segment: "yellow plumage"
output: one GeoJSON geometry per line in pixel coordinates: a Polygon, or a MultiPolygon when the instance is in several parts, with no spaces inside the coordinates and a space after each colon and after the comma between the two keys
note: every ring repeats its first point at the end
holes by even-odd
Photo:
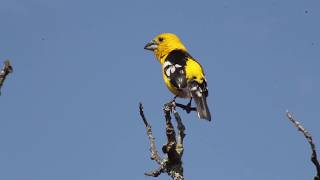
{"type": "Polygon", "coordinates": [[[191,78],[196,77],[196,79],[195,79],[198,83],[202,84],[205,77],[202,69],[201,65],[193,59],[189,58],[188,58],[186,62],[186,78],[189,79],[193,79],[191,78]]]}
{"type": "Polygon", "coordinates": [[[177,97],[186,98],[194,98],[197,105],[197,109],[199,117],[204,119],[211,120],[210,113],[207,106],[206,99],[207,95],[208,95],[206,79],[202,68],[200,64],[189,54],[186,48],[181,41],[176,35],[169,33],[165,33],[157,36],[145,46],[145,49],[153,51],[157,60],[159,61],[162,66],[162,70],[164,81],[169,90],[177,97]]]}

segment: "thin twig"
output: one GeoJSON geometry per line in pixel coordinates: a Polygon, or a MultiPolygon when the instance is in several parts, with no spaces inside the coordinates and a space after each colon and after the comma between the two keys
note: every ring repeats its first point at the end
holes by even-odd
{"type": "Polygon", "coordinates": [[[287,111],[286,114],[287,118],[296,126],[299,131],[303,133],[303,134],[307,140],[311,147],[312,152],[311,159],[311,160],[315,166],[317,171],[317,175],[314,178],[314,180],[320,180],[320,165],[317,156],[316,147],[314,143],[311,135],[302,125],[299,121],[295,119],[291,113],[287,111]]]}
{"type": "Polygon", "coordinates": [[[153,136],[152,132],[152,128],[151,127],[147,121],[147,120],[144,114],[142,103],[139,103],[139,108],[140,116],[141,116],[146,128],[148,139],[149,137],[150,145],[151,159],[155,161],[159,164],[161,165],[162,160],[158,154],[156,146],[155,139],[153,136]]]}
{"type": "MultiPolygon", "coordinates": [[[[3,68],[0,72],[0,91],[6,78],[8,74],[13,72],[13,69],[11,65],[9,60],[7,60],[4,62],[4,66],[3,68]]],[[[1,96],[1,91],[0,94],[1,96]]]]}
{"type": "Polygon", "coordinates": [[[153,170],[155,171],[149,172],[144,173],[144,175],[148,176],[157,177],[162,173],[164,173],[164,169],[163,166],[158,167],[160,168],[153,170]]]}

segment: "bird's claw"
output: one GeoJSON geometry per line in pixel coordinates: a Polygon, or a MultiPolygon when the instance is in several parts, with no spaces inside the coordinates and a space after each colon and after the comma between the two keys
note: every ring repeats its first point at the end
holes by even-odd
{"type": "Polygon", "coordinates": [[[189,105],[189,103],[186,105],[181,104],[177,103],[176,102],[176,106],[181,108],[187,112],[188,114],[192,111],[196,111],[196,108],[195,107],[191,107],[191,102],[189,105]]]}

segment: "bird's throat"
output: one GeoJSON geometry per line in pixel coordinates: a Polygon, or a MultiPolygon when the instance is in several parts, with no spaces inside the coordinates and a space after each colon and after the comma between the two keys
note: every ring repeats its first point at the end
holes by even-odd
{"type": "Polygon", "coordinates": [[[158,50],[154,51],[154,52],[156,59],[161,63],[159,64],[163,64],[167,55],[170,53],[166,51],[161,51],[158,50]]]}

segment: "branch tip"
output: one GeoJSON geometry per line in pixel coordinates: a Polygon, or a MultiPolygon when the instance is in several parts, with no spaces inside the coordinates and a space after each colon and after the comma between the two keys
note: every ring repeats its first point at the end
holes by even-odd
{"type": "Polygon", "coordinates": [[[13,68],[12,65],[11,65],[9,60],[5,60],[7,61],[4,61],[4,65],[2,70],[0,72],[0,91],[1,89],[1,88],[8,74],[12,73],[13,72],[13,68]]]}
{"type": "Polygon", "coordinates": [[[294,124],[299,131],[303,133],[304,136],[308,142],[311,148],[312,153],[311,158],[312,163],[314,164],[316,168],[317,174],[314,178],[314,180],[320,180],[320,164],[317,157],[316,147],[312,139],[312,138],[311,134],[307,131],[299,121],[295,119],[293,115],[287,110],[286,115],[289,120],[294,124]]]}

